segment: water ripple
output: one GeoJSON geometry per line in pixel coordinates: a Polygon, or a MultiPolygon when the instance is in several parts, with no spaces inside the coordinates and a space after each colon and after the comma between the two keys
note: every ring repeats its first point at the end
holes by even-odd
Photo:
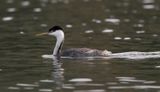
{"type": "Polygon", "coordinates": [[[71,82],[91,82],[93,80],[89,78],[74,78],[68,81],[71,82]]]}
{"type": "Polygon", "coordinates": [[[134,86],[109,86],[108,89],[160,89],[160,86],[154,85],[138,85],[134,86]]]}

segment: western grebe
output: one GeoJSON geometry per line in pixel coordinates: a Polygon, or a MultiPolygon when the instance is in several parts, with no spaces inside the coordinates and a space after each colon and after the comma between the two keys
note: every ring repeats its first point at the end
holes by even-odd
{"type": "Polygon", "coordinates": [[[36,36],[44,35],[49,34],[47,35],[55,36],[57,41],[56,42],[53,52],[53,56],[59,58],[61,57],[59,56],[69,57],[73,57],[77,58],[76,57],[80,58],[83,57],[81,58],[86,57],[105,57],[111,54],[111,52],[106,50],[100,50],[88,48],[73,48],[67,49],[63,51],[61,51],[64,41],[64,35],[63,28],[62,28],[59,26],[52,26],[54,27],[50,28],[48,32],[39,34],[36,36]]]}

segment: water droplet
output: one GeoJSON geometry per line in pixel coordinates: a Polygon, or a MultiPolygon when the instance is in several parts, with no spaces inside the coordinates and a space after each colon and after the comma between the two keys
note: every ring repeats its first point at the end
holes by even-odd
{"type": "Polygon", "coordinates": [[[33,17],[34,20],[38,20],[39,18],[36,16],[33,17]]]}
{"type": "Polygon", "coordinates": [[[134,27],[144,27],[144,25],[142,24],[135,24],[134,27]]]}
{"type": "Polygon", "coordinates": [[[124,19],[124,22],[130,22],[130,19],[124,19]]]}
{"type": "Polygon", "coordinates": [[[9,16],[8,17],[4,17],[3,16],[2,21],[9,21],[13,20],[13,17],[9,16]]]}
{"type": "Polygon", "coordinates": [[[40,80],[40,82],[45,82],[50,83],[51,81],[51,83],[55,81],[51,80],[40,80]]]}
{"type": "Polygon", "coordinates": [[[104,22],[107,22],[117,24],[120,22],[120,19],[108,18],[104,20],[106,21],[104,22]]]}
{"type": "MultiPolygon", "coordinates": [[[[51,3],[55,4],[56,3],[59,1],[55,0],[51,0],[51,3]]],[[[45,1],[46,1],[47,0],[45,0],[45,1]]]]}
{"type": "Polygon", "coordinates": [[[25,33],[22,31],[19,33],[23,35],[25,33]]]}
{"type": "Polygon", "coordinates": [[[107,92],[103,89],[94,89],[90,90],[76,90],[72,92],[107,92]]]}
{"type": "Polygon", "coordinates": [[[160,68],[160,66],[155,66],[155,68],[160,68]]]}
{"type": "Polygon", "coordinates": [[[7,12],[15,12],[16,10],[16,8],[9,8],[8,7],[7,12]]]}
{"type": "Polygon", "coordinates": [[[97,19],[92,19],[92,22],[98,23],[98,24],[102,22],[101,20],[97,19]]]}
{"type": "Polygon", "coordinates": [[[124,40],[131,40],[131,38],[129,37],[125,37],[124,40]]]}
{"type": "Polygon", "coordinates": [[[63,87],[65,89],[75,89],[75,87],[73,85],[69,84],[64,84],[63,87]]]}
{"type": "Polygon", "coordinates": [[[145,20],[143,19],[141,19],[137,22],[141,23],[141,24],[145,22],[145,20]]]}
{"type": "Polygon", "coordinates": [[[66,27],[68,28],[72,28],[72,25],[71,24],[67,24],[66,27]]]}
{"type": "Polygon", "coordinates": [[[143,8],[146,9],[155,9],[155,6],[151,4],[149,5],[143,5],[143,8]]]}
{"type": "Polygon", "coordinates": [[[88,24],[86,23],[82,23],[82,26],[86,26],[88,24]]]}
{"type": "Polygon", "coordinates": [[[156,81],[145,81],[144,84],[151,84],[156,83],[156,81]]]}
{"type": "Polygon", "coordinates": [[[43,10],[40,8],[34,8],[33,11],[36,12],[41,12],[43,10]]]}
{"type": "Polygon", "coordinates": [[[23,1],[22,0],[21,5],[25,7],[30,5],[30,2],[28,1],[23,1]]]}
{"type": "Polygon", "coordinates": [[[40,24],[41,27],[47,27],[49,25],[45,24],[40,24]]]}
{"type": "Polygon", "coordinates": [[[106,9],[105,12],[110,12],[111,10],[110,9],[106,9]]]}
{"type": "Polygon", "coordinates": [[[142,0],[142,3],[147,4],[154,3],[156,1],[152,0],[142,0]]]}
{"type": "Polygon", "coordinates": [[[107,85],[117,85],[119,83],[115,82],[108,82],[107,85]]]}
{"type": "Polygon", "coordinates": [[[154,34],[151,36],[155,37],[158,37],[158,34],[154,34]]]}
{"type": "Polygon", "coordinates": [[[132,13],[135,14],[139,11],[136,10],[132,10],[132,13]]]}
{"type": "Polygon", "coordinates": [[[68,81],[71,82],[91,82],[93,80],[89,78],[75,78],[68,81]]]}
{"type": "Polygon", "coordinates": [[[143,30],[139,31],[136,31],[137,34],[141,34],[146,32],[143,30]]]}
{"type": "Polygon", "coordinates": [[[69,0],[64,0],[63,3],[65,4],[69,4],[69,0]]]}
{"type": "Polygon", "coordinates": [[[39,89],[40,92],[52,92],[52,89],[39,89]]]}
{"type": "Polygon", "coordinates": [[[7,0],[7,3],[13,3],[15,1],[13,0],[7,0]]]}
{"type": "Polygon", "coordinates": [[[32,86],[33,87],[37,87],[39,85],[33,84],[28,84],[20,83],[15,84],[18,86],[28,87],[32,86]]]}
{"type": "Polygon", "coordinates": [[[8,89],[13,90],[19,90],[21,88],[17,87],[8,87],[8,89]]]}
{"type": "Polygon", "coordinates": [[[112,33],[113,31],[113,29],[106,29],[101,32],[103,33],[112,33]]]}
{"type": "Polygon", "coordinates": [[[84,0],[84,2],[89,2],[89,0],[84,0]]]}
{"type": "Polygon", "coordinates": [[[95,31],[91,30],[86,30],[85,33],[93,33],[95,31]]]}
{"type": "Polygon", "coordinates": [[[135,40],[139,40],[138,41],[143,39],[139,38],[135,38],[135,40]]]}
{"type": "Polygon", "coordinates": [[[115,40],[121,40],[123,38],[119,37],[114,37],[115,40]]]}
{"type": "Polygon", "coordinates": [[[33,90],[35,88],[33,87],[24,87],[25,90],[33,90]]]}

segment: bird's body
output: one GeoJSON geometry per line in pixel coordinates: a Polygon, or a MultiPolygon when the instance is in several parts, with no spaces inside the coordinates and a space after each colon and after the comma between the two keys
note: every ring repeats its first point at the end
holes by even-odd
{"type": "MultiPolygon", "coordinates": [[[[73,58],[79,57],[77,58],[82,57],[105,57],[110,55],[111,53],[110,51],[104,50],[100,50],[88,48],[72,48],[62,51],[61,50],[63,45],[64,39],[64,34],[63,29],[59,26],[55,26],[51,28],[48,33],[43,33],[38,35],[40,35],[49,34],[47,35],[55,36],[57,40],[53,51],[53,57],[57,57],[59,60],[60,56],[71,57],[75,57],[73,58]]],[[[46,57],[48,56],[43,56],[46,57]]]]}
{"type": "Polygon", "coordinates": [[[69,48],[71,49],[67,49],[61,52],[63,53],[61,54],[62,56],[75,57],[89,57],[102,56],[107,56],[111,54],[111,52],[106,50],[100,50],[88,48],[69,48]]]}

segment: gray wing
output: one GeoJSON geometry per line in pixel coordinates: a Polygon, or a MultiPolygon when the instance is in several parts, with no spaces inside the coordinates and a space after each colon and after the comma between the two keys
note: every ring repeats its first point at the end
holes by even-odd
{"type": "Polygon", "coordinates": [[[85,57],[98,56],[104,56],[103,51],[95,49],[85,48],[70,48],[72,49],[68,49],[64,51],[62,51],[62,56],[76,57],[85,57]]]}

